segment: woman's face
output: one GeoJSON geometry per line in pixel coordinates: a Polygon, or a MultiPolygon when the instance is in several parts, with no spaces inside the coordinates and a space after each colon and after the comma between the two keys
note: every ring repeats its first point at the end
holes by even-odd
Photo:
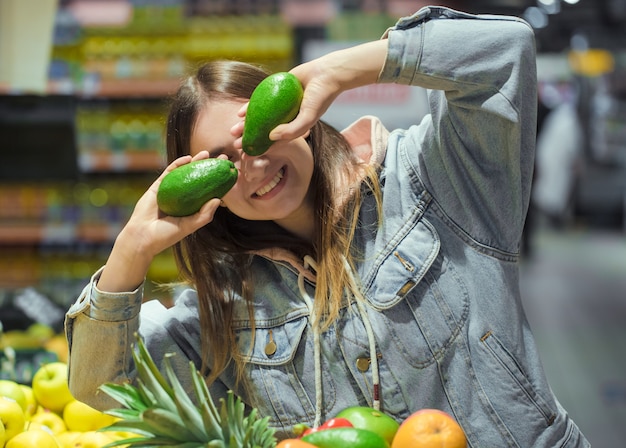
{"type": "Polygon", "coordinates": [[[307,195],[313,172],[313,154],[304,137],[289,141],[280,141],[271,146],[267,152],[259,156],[249,156],[242,151],[240,140],[237,148],[234,141],[242,135],[237,135],[230,130],[242,119],[237,114],[246,101],[223,100],[210,102],[199,114],[191,138],[191,156],[203,150],[208,151],[211,157],[226,156],[233,161],[239,172],[236,184],[223,198],[223,203],[232,212],[242,218],[250,220],[272,220],[292,231],[297,230],[307,219],[312,222],[312,205],[307,202],[307,195]]]}

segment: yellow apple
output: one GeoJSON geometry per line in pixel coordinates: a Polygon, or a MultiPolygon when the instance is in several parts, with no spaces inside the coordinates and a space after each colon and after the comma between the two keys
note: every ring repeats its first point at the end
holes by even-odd
{"type": "Polygon", "coordinates": [[[80,434],[80,436],[75,439],[74,438],[73,447],[88,448],[100,448],[114,441],[114,439],[110,436],[105,433],[96,431],[88,431],[80,434]]]}
{"type": "Polygon", "coordinates": [[[54,434],[58,434],[66,431],[67,427],[62,417],[54,412],[46,409],[44,409],[31,416],[30,420],[31,424],[37,424],[43,426],[47,428],[54,434]]]}
{"type": "Polygon", "coordinates": [[[1,420],[5,430],[5,439],[8,441],[16,435],[23,431],[24,429],[26,419],[25,418],[24,412],[18,403],[11,399],[4,397],[0,397],[0,420],[1,420]]]}
{"type": "Polygon", "coordinates": [[[83,433],[74,431],[66,431],[55,435],[56,438],[61,448],[74,448],[74,441],[83,433]]]}
{"type": "Polygon", "coordinates": [[[27,406],[27,399],[19,383],[15,382],[15,381],[3,379],[4,380],[0,380],[0,396],[7,397],[15,401],[19,404],[23,411],[25,411],[27,406]]]}
{"type": "Polygon", "coordinates": [[[2,421],[0,418],[0,447],[4,447],[4,446],[6,439],[6,432],[2,421]]]}
{"type": "Polygon", "coordinates": [[[5,448],[60,448],[59,444],[54,436],[45,430],[38,428],[22,432],[6,442],[5,448]]]}
{"type": "Polygon", "coordinates": [[[32,380],[32,388],[37,402],[44,408],[61,413],[65,405],[74,399],[69,389],[68,380],[67,364],[62,362],[52,362],[47,364],[42,365],[35,373],[32,380]]]}
{"type": "Polygon", "coordinates": [[[24,410],[26,418],[29,418],[36,413],[39,406],[35,398],[33,390],[30,386],[24,384],[20,384],[20,388],[21,388],[26,398],[26,406],[24,410]]]}
{"type": "Polygon", "coordinates": [[[63,411],[63,418],[69,431],[81,431],[79,432],[93,431],[112,424],[115,420],[115,418],[91,407],[85,403],[77,400],[73,400],[66,405],[63,411]]]}

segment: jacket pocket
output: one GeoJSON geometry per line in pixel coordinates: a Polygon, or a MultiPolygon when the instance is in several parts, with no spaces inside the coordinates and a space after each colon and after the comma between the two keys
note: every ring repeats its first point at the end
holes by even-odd
{"type": "MultiPolygon", "coordinates": [[[[552,424],[556,418],[556,414],[536,390],[517,360],[513,355],[493,333],[490,331],[481,337],[481,341],[502,367],[513,382],[513,388],[509,391],[516,396],[513,402],[519,403],[519,395],[515,391],[520,391],[526,402],[536,408],[548,426],[552,424]]],[[[506,403],[501,403],[505,406],[511,406],[510,402],[506,403]]]]}
{"type": "MultiPolygon", "coordinates": [[[[240,328],[235,330],[241,354],[247,365],[250,404],[258,409],[262,417],[269,417],[271,425],[277,428],[279,434],[286,434],[295,423],[312,423],[315,415],[315,373],[312,338],[307,338],[309,315],[301,315],[278,323],[257,325],[254,331],[250,328],[240,328]]],[[[331,409],[336,400],[334,382],[327,369],[322,368],[322,378],[325,409],[331,409]]]]}
{"type": "Polygon", "coordinates": [[[366,289],[366,296],[372,306],[379,311],[391,308],[404,298],[409,291],[420,282],[433,263],[439,253],[440,243],[438,236],[433,226],[425,220],[420,220],[414,224],[406,223],[407,229],[398,233],[403,236],[395,240],[391,240],[369,268],[369,274],[364,276],[363,283],[366,289]]]}
{"type": "Polygon", "coordinates": [[[366,294],[366,298],[373,308],[381,312],[372,315],[376,332],[394,343],[395,347],[387,356],[401,356],[396,362],[418,368],[424,368],[442,356],[459,334],[467,318],[469,306],[467,289],[460,274],[440,253],[440,243],[439,236],[432,224],[424,217],[415,223],[402,239],[397,240],[394,245],[389,245],[366,294]]]}

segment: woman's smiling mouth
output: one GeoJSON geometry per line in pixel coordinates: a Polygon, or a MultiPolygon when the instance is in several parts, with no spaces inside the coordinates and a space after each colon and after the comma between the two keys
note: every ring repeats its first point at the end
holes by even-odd
{"type": "Polygon", "coordinates": [[[273,190],[280,182],[284,175],[284,168],[281,168],[276,174],[272,180],[264,186],[255,192],[257,197],[261,197],[273,190]]]}

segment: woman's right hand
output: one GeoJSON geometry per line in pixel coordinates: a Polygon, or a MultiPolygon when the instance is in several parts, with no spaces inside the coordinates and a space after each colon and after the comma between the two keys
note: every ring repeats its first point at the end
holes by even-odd
{"type": "Polygon", "coordinates": [[[138,201],[128,221],[116,239],[115,243],[98,283],[98,289],[109,292],[119,292],[132,291],[144,280],[151,262],[156,255],[170,247],[203,226],[212,221],[215,212],[220,205],[220,199],[213,199],[204,204],[202,208],[195,214],[184,217],[174,217],[166,215],[159,210],[157,203],[157,193],[162,179],[170,172],[176,168],[192,161],[208,158],[209,154],[204,150],[195,156],[184,156],[173,161],[151,185],[138,201]]]}
{"type": "Polygon", "coordinates": [[[376,83],[387,56],[387,39],[362,44],[332,52],[313,60],[294,67],[290,72],[300,80],[304,88],[304,93],[299,113],[297,117],[289,123],[277,126],[270,134],[270,140],[290,140],[303,135],[317,122],[341,93],[354,88],[376,83]]]}

